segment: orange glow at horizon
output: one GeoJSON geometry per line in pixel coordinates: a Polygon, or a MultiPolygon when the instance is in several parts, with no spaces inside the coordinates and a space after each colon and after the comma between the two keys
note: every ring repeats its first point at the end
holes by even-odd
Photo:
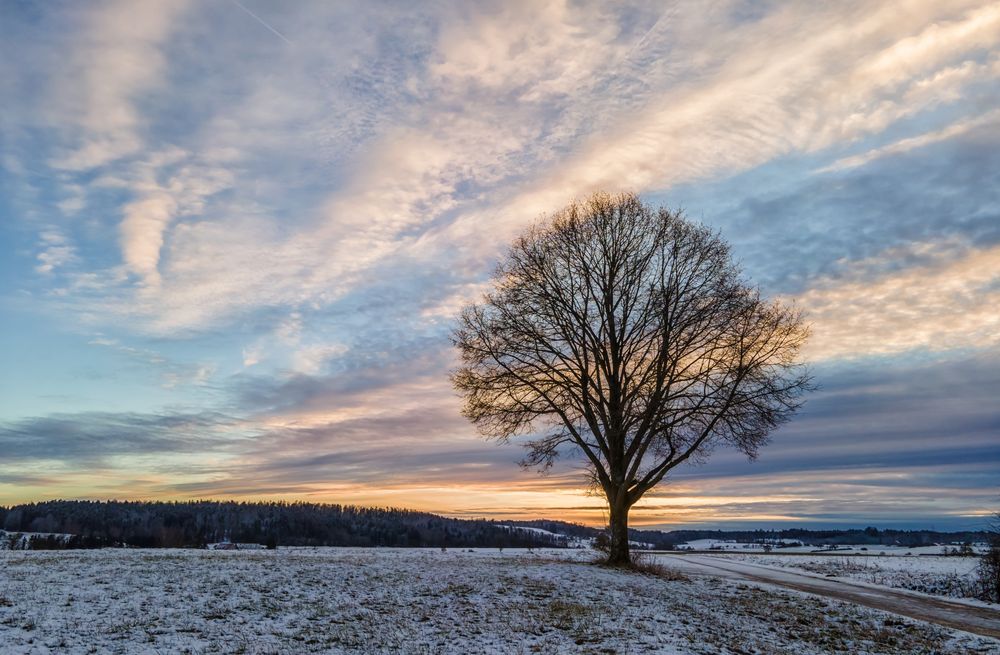
{"type": "MultiPolygon", "coordinates": [[[[274,493],[215,492],[182,494],[164,488],[165,480],[152,476],[117,484],[97,475],[80,477],[59,486],[53,494],[53,485],[38,488],[0,484],[0,503],[9,505],[55,498],[97,500],[167,501],[209,500],[247,502],[307,502],[379,507],[391,507],[428,512],[455,518],[485,518],[499,520],[554,519],[595,527],[607,525],[607,510],[604,498],[584,488],[533,483],[528,481],[491,484],[422,485],[403,483],[379,486],[348,484],[301,485],[293,491],[274,493]]],[[[709,522],[742,521],[788,523],[803,520],[794,511],[794,505],[819,500],[816,496],[803,494],[718,495],[701,485],[671,485],[672,496],[661,492],[643,499],[633,507],[630,517],[631,527],[697,524],[709,522]],[[792,511],[780,511],[787,504],[792,511]]],[[[984,510],[972,510],[972,514],[986,516],[990,513],[984,510]]]]}

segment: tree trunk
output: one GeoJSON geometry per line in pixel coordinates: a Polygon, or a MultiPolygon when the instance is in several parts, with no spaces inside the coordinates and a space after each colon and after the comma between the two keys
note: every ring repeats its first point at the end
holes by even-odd
{"type": "Polygon", "coordinates": [[[613,501],[609,503],[610,515],[610,544],[607,564],[614,566],[629,566],[631,563],[628,534],[628,514],[630,506],[623,502],[613,501]]]}

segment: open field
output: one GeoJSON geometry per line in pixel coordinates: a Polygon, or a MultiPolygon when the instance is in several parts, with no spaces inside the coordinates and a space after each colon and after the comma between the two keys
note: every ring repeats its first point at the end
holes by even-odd
{"type": "Polygon", "coordinates": [[[270,551],[120,550],[0,553],[0,651],[7,653],[170,652],[207,653],[392,652],[417,653],[888,653],[999,653],[1000,642],[870,609],[783,590],[711,577],[621,572],[592,566],[587,551],[458,551],[319,548],[270,551]]]}
{"type": "Polygon", "coordinates": [[[766,566],[790,569],[830,577],[916,591],[923,593],[954,598],[974,598],[977,594],[977,570],[979,559],[975,557],[959,557],[924,555],[911,557],[891,556],[823,555],[727,554],[711,556],[766,566]]]}
{"type": "MultiPolygon", "coordinates": [[[[759,542],[746,542],[717,539],[699,539],[678,544],[680,549],[701,552],[749,554],[764,553],[778,555],[847,555],[870,556],[918,556],[947,555],[961,544],[936,544],[921,546],[884,545],[876,544],[807,545],[793,539],[776,540],[785,543],[780,545],[775,541],[759,542]]],[[[989,548],[987,543],[969,544],[974,552],[983,553],[989,548]]]]}

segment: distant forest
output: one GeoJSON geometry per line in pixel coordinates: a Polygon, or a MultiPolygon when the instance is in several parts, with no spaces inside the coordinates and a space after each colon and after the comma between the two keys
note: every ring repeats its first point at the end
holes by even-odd
{"type": "Polygon", "coordinates": [[[512,530],[494,521],[451,519],[428,513],[399,509],[385,509],[327,504],[268,502],[255,503],[198,501],[193,502],[69,501],[57,500],[0,508],[0,527],[8,532],[68,533],[75,536],[69,540],[36,540],[33,548],[46,547],[93,548],[111,546],[152,547],[201,547],[227,538],[233,542],[261,544],[271,546],[502,547],[564,546],[564,540],[531,531],[512,530]]]}
{"type": "MultiPolygon", "coordinates": [[[[233,542],[279,546],[487,547],[564,547],[599,535],[599,529],[553,520],[509,521],[454,519],[418,511],[296,502],[216,502],[67,501],[57,500],[0,508],[0,528],[9,533],[68,533],[72,538],[33,539],[31,548],[168,547],[202,547],[227,538],[233,542]],[[556,534],[527,530],[512,530],[509,526],[533,528],[556,534]]],[[[669,531],[630,529],[630,538],[660,550],[700,538],[756,543],[796,540],[806,545],[822,546],[852,544],[917,546],[986,541],[986,532],[940,532],[924,530],[880,530],[873,527],[862,530],[808,530],[804,529],[733,531],[687,530],[669,531]]]]}

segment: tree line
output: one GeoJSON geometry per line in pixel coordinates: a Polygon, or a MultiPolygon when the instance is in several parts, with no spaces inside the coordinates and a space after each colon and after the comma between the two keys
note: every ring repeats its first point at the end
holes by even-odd
{"type": "Polygon", "coordinates": [[[234,502],[200,501],[174,502],[54,500],[0,508],[0,527],[7,532],[66,533],[73,535],[72,539],[37,539],[37,547],[65,547],[88,548],[123,546],[151,548],[164,547],[201,547],[227,538],[233,542],[254,543],[270,546],[500,547],[556,547],[565,545],[564,539],[530,531],[513,530],[500,523],[483,519],[454,519],[423,512],[391,508],[370,508],[345,505],[296,502],[234,502]]]}
{"type": "MultiPolygon", "coordinates": [[[[597,538],[601,529],[556,520],[500,521],[481,519],[455,519],[411,510],[297,502],[235,502],[201,501],[170,502],[54,500],[0,508],[0,528],[9,533],[54,533],[49,536],[32,534],[30,549],[92,548],[122,546],[141,547],[200,547],[229,538],[232,542],[255,543],[272,546],[503,547],[565,547],[570,538],[581,540],[597,538]],[[511,526],[547,530],[554,535],[531,531],[511,530],[511,526]]],[[[792,540],[815,546],[849,544],[921,546],[939,543],[985,542],[989,536],[985,531],[943,532],[927,530],[867,529],[831,530],[794,529],[729,531],[711,530],[629,530],[629,539],[664,551],[686,542],[703,539],[758,543],[792,540]]]]}

